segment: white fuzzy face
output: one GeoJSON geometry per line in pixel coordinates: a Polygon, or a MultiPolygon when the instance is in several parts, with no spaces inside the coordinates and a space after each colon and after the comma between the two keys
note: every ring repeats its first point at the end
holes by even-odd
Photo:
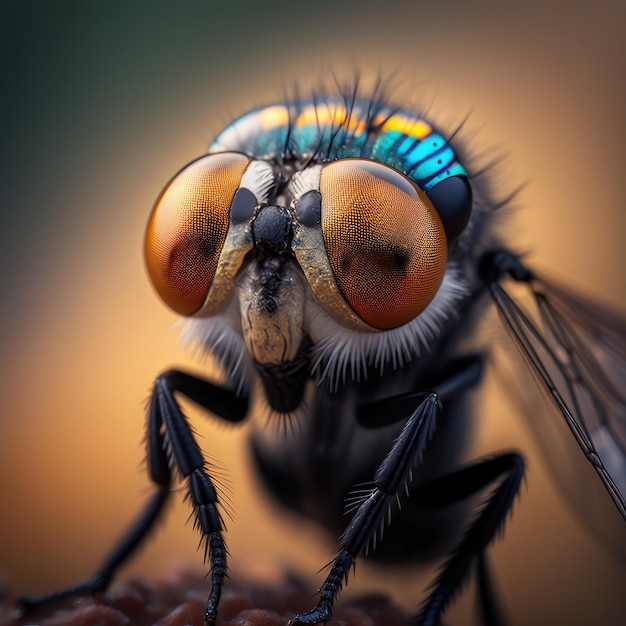
{"type": "MultiPolygon", "coordinates": [[[[468,293],[464,279],[454,268],[450,267],[436,296],[423,313],[403,326],[385,331],[367,331],[351,329],[340,324],[315,298],[301,272],[294,272],[291,279],[300,285],[297,290],[303,297],[294,299],[300,310],[291,314],[302,323],[301,333],[311,340],[309,373],[318,384],[327,384],[335,390],[347,379],[360,379],[367,366],[374,366],[380,370],[398,368],[418,357],[439,334],[445,323],[454,318],[460,302],[468,293]]],[[[256,375],[255,360],[245,339],[242,318],[256,296],[250,286],[248,264],[237,278],[233,297],[224,311],[211,317],[198,317],[184,320],[181,342],[197,346],[215,356],[225,369],[233,386],[240,392],[248,392],[256,375]]]]}

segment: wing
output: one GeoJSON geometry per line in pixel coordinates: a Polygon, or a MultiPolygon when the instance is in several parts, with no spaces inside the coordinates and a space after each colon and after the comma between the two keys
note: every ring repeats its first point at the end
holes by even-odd
{"type": "Polygon", "coordinates": [[[503,286],[500,279],[491,282],[489,288],[503,321],[532,371],[552,398],[584,455],[596,471],[622,517],[626,520],[626,398],[626,320],[590,301],[572,294],[563,288],[540,278],[524,268],[512,276],[526,286],[534,302],[532,309],[522,307],[503,286]]]}

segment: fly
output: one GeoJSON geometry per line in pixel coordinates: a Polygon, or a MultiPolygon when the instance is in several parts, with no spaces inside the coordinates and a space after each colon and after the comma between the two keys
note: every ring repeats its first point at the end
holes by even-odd
{"type": "Polygon", "coordinates": [[[114,575],[152,529],[172,491],[175,471],[186,484],[212,577],[203,619],[214,625],[227,569],[221,496],[177,399],[182,394],[229,423],[251,419],[250,398],[260,396],[271,419],[291,425],[282,435],[253,423],[250,442],[257,472],[273,496],[286,507],[312,517],[342,538],[315,606],[309,613],[293,616],[290,625],[328,622],[335,600],[360,554],[390,560],[449,555],[418,611],[418,624],[435,625],[464,582],[476,571],[485,623],[501,624],[487,573],[486,550],[503,526],[524,477],[524,459],[514,451],[460,464],[462,433],[471,415],[470,396],[479,386],[487,355],[466,345],[481,315],[492,300],[533,373],[547,390],[621,515],[626,519],[626,424],[623,380],[626,357],[624,320],[542,279],[500,241],[492,227],[504,202],[494,201],[479,172],[473,172],[459,156],[451,138],[438,130],[420,113],[393,107],[378,89],[368,98],[354,90],[266,106],[240,117],[220,133],[204,155],[182,168],[165,187],[150,215],[145,242],[147,270],[160,299],[187,320],[182,335],[215,356],[231,383],[225,386],[173,369],[156,378],[148,411],[147,462],[157,492],[95,576],[70,589],[22,601],[26,607],[105,590],[114,575]],[[533,298],[537,310],[527,313],[509,293],[511,281],[521,284],[533,298]],[[464,501],[472,502],[461,520],[444,512],[464,501]]]}

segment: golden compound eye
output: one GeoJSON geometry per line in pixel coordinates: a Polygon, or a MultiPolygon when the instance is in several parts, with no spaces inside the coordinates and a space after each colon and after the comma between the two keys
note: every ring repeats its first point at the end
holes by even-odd
{"type": "Polygon", "coordinates": [[[421,313],[434,298],[444,277],[447,257],[446,234],[437,213],[425,193],[394,169],[378,163],[361,159],[344,159],[326,165],[321,173],[320,190],[322,199],[321,226],[330,264],[339,288],[355,313],[370,326],[381,329],[392,329],[407,323],[421,313]]]}
{"type": "Polygon", "coordinates": [[[188,165],[176,175],[164,190],[155,205],[149,221],[145,243],[145,252],[148,272],[156,290],[168,306],[181,315],[190,315],[199,310],[205,301],[215,274],[220,254],[226,238],[229,226],[231,204],[250,159],[241,153],[218,153],[202,157],[188,165]]]}

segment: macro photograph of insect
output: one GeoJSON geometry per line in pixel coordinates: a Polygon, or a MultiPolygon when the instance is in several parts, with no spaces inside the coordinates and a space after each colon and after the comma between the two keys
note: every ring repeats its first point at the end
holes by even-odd
{"type": "Polygon", "coordinates": [[[288,2],[231,2],[226,8],[206,2],[29,2],[0,3],[3,85],[1,218],[0,626],[192,624],[468,625],[626,624],[626,219],[621,191],[624,139],[625,9],[614,2],[473,3],[325,2],[300,8],[288,2]]]}

